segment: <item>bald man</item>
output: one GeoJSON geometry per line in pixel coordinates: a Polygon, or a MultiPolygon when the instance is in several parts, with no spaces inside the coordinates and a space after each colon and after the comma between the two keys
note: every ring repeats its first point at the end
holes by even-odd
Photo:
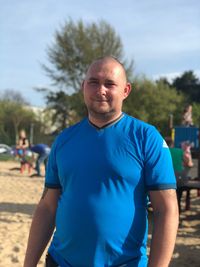
{"type": "Polygon", "coordinates": [[[52,235],[53,237],[49,247],[46,262],[47,267],[59,266],[64,267],[107,267],[111,266],[120,267],[168,267],[174,247],[178,223],[178,211],[176,195],[176,184],[169,149],[163,139],[155,128],[122,112],[123,101],[127,98],[131,90],[131,85],[127,81],[126,75],[123,65],[113,57],[104,57],[93,62],[87,71],[85,79],[82,84],[82,89],[86,106],[88,110],[88,117],[73,126],[66,129],[57,137],[52,147],[47,168],[44,192],[34,215],[29,237],[24,267],[35,267],[52,235]],[[148,228],[147,223],[147,207],[148,197],[149,195],[153,208],[154,227],[152,236],[149,260],[148,260],[146,248],[148,228]]]}

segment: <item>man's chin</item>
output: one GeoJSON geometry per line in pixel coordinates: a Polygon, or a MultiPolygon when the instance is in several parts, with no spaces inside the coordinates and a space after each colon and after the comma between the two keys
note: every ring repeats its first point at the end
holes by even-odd
{"type": "Polygon", "coordinates": [[[88,109],[92,111],[90,112],[98,113],[96,114],[100,113],[99,114],[109,113],[111,109],[107,105],[103,105],[99,106],[94,106],[88,109]]]}
{"type": "Polygon", "coordinates": [[[88,110],[90,114],[94,117],[99,118],[108,118],[112,117],[115,112],[115,111],[110,109],[106,109],[100,108],[102,109],[98,108],[99,109],[94,108],[96,109],[90,109],[88,110]]]}

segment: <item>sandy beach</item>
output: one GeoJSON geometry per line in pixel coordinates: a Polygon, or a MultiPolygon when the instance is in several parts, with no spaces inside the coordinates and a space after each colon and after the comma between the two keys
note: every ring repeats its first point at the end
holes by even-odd
{"type": "MultiPolygon", "coordinates": [[[[0,267],[22,267],[27,241],[31,221],[34,210],[43,190],[44,178],[30,178],[27,170],[26,169],[22,175],[18,170],[19,162],[0,162],[0,189],[1,187],[0,201],[0,267]]],[[[199,267],[200,265],[200,197],[197,197],[197,190],[192,190],[191,209],[188,211],[183,211],[181,215],[181,224],[179,228],[174,255],[170,267],[199,267]]],[[[40,267],[44,266],[45,252],[38,265],[40,267]]]]}

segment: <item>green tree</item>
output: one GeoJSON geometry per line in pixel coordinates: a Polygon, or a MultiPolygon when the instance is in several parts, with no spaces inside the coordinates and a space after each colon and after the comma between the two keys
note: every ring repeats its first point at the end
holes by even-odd
{"type": "Polygon", "coordinates": [[[55,125],[56,123],[57,127],[56,131],[58,131],[58,132],[68,126],[69,126],[69,120],[71,108],[71,104],[69,100],[69,96],[64,92],[63,91],[60,91],[56,92],[50,92],[47,96],[48,107],[47,110],[53,110],[52,119],[52,124],[55,125]]]}
{"type": "Polygon", "coordinates": [[[82,92],[81,90],[77,92],[70,95],[67,94],[63,91],[62,90],[55,92],[49,91],[46,96],[47,106],[46,110],[45,108],[45,113],[51,114],[50,119],[51,119],[51,123],[54,127],[53,133],[55,133],[55,134],[59,132],[63,129],[77,122],[85,116],[86,116],[87,112],[84,102],[82,92]]]}
{"type": "Polygon", "coordinates": [[[2,142],[6,142],[7,144],[11,145],[15,144],[18,138],[18,135],[20,128],[25,128],[23,129],[30,130],[26,127],[30,126],[30,122],[34,119],[34,115],[33,112],[25,108],[25,107],[18,103],[8,100],[1,100],[0,103],[1,107],[2,119],[2,127],[1,134],[2,142]]]}
{"type": "Polygon", "coordinates": [[[129,76],[132,74],[133,64],[133,60],[129,63],[124,59],[122,43],[120,38],[109,24],[103,20],[97,23],[84,24],[81,19],[76,23],[69,19],[60,30],[56,32],[54,44],[47,50],[49,60],[51,67],[44,65],[45,70],[54,83],[55,85],[69,93],[75,92],[79,91],[83,78],[90,63],[95,59],[102,56],[111,55],[118,58],[124,65],[127,71],[129,76]]]}
{"type": "Polygon", "coordinates": [[[9,139],[6,132],[4,120],[5,118],[5,111],[2,105],[2,101],[0,99],[0,123],[1,121],[0,126],[0,143],[10,144],[9,143],[9,139]]]}
{"type": "Polygon", "coordinates": [[[18,133],[20,124],[23,120],[25,114],[23,109],[22,106],[27,104],[27,102],[20,93],[12,89],[8,89],[1,92],[0,99],[0,106],[1,122],[0,137],[2,141],[3,142],[7,144],[14,144],[16,141],[18,137],[18,133]]]}
{"type": "Polygon", "coordinates": [[[75,93],[70,96],[70,100],[72,108],[75,112],[76,113],[76,117],[74,119],[76,120],[73,122],[79,121],[79,120],[87,115],[87,111],[84,101],[82,90],[79,91],[75,93]]]}
{"type": "Polygon", "coordinates": [[[16,104],[23,105],[29,105],[28,101],[23,97],[21,93],[13,89],[6,89],[1,92],[0,99],[6,101],[11,102],[15,102],[16,104]]]}
{"type": "Polygon", "coordinates": [[[29,137],[31,125],[34,125],[34,128],[38,130],[34,132],[34,142],[41,142],[47,140],[44,130],[43,124],[40,117],[36,116],[36,115],[31,109],[27,102],[20,93],[14,90],[6,90],[1,93],[0,100],[0,143],[4,143],[8,145],[15,145],[20,129],[25,129],[29,137]]]}
{"type": "Polygon", "coordinates": [[[192,108],[193,120],[194,124],[196,127],[200,127],[200,103],[195,103],[195,101],[192,105],[193,109],[192,108]]]}
{"type": "Polygon", "coordinates": [[[186,71],[179,77],[175,78],[172,84],[172,86],[176,88],[177,90],[177,91],[185,93],[187,96],[189,101],[194,102],[192,101],[199,102],[200,102],[200,81],[193,72],[194,71],[186,71]]]}
{"type": "Polygon", "coordinates": [[[185,99],[182,94],[178,94],[176,90],[170,87],[165,83],[161,81],[156,83],[152,82],[152,81],[145,78],[134,80],[133,85],[132,84],[133,89],[130,95],[127,99],[124,104],[124,110],[133,116],[156,126],[160,132],[164,135],[169,135],[170,131],[168,125],[169,117],[170,113],[174,115],[174,124],[180,124],[182,108],[185,99]]]}

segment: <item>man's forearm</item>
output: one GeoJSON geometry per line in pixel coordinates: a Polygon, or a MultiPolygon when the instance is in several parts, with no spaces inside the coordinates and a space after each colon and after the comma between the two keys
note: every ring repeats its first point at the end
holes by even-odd
{"type": "Polygon", "coordinates": [[[178,225],[178,211],[176,207],[170,211],[164,212],[155,212],[154,215],[152,239],[151,243],[149,261],[148,267],[168,267],[173,253],[178,225]]]}
{"type": "Polygon", "coordinates": [[[39,206],[38,206],[34,215],[30,231],[27,248],[26,254],[25,256],[24,267],[36,267],[38,262],[50,239],[54,229],[55,225],[54,221],[55,221],[54,215],[49,212],[46,208],[41,205],[39,206]]]}

